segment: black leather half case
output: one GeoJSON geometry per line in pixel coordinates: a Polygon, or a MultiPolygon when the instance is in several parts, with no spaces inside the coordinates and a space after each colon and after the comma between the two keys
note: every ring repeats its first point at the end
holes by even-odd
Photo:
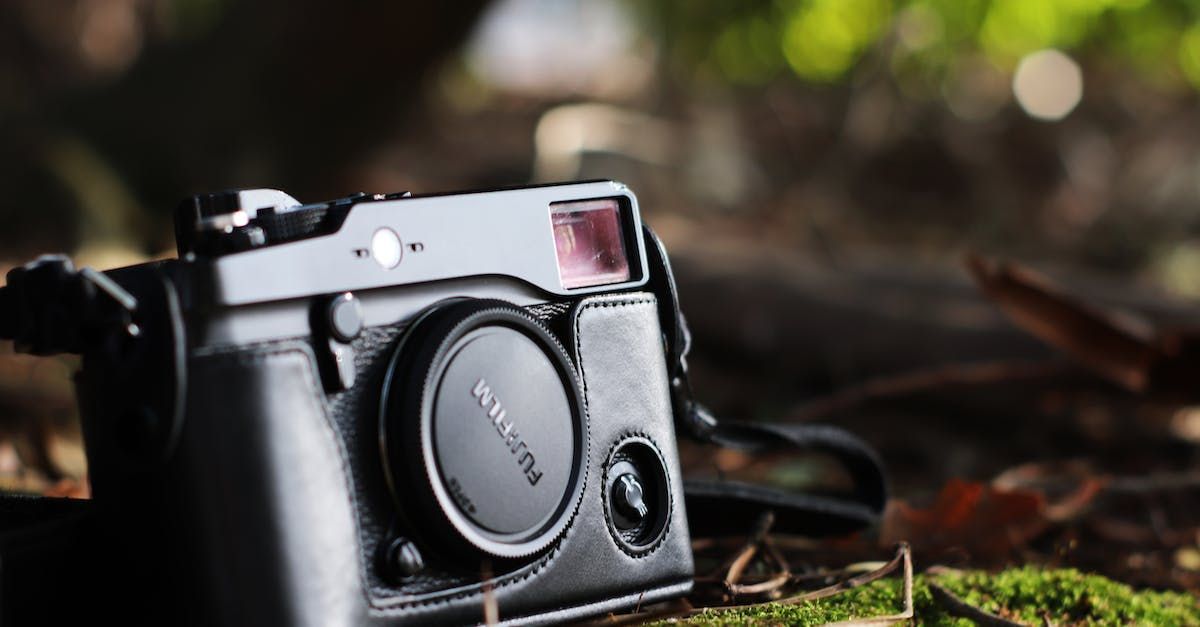
{"type": "MultiPolygon", "coordinates": [[[[183,544],[187,550],[139,575],[167,578],[193,590],[166,603],[184,617],[222,624],[332,625],[482,623],[485,592],[480,576],[432,559],[427,574],[395,583],[378,573],[375,552],[398,516],[382,477],[378,449],[379,381],[401,329],[368,329],[354,344],[360,375],[352,389],[328,396],[322,390],[312,346],[306,339],[234,348],[197,350],[189,356],[186,413],[179,449],[165,467],[151,474],[156,487],[144,498],[129,483],[147,475],[100,462],[95,480],[97,499],[109,494],[139,500],[138,512],[166,509],[151,518],[174,526],[169,541],[183,544]]],[[[525,624],[583,618],[685,594],[691,587],[693,568],[657,307],[652,294],[632,293],[584,298],[554,325],[575,363],[584,387],[590,439],[586,484],[579,510],[561,540],[534,561],[504,571],[501,563],[488,584],[502,620],[525,624]],[[651,548],[636,554],[623,549],[610,532],[602,489],[604,465],[611,451],[624,439],[637,436],[653,442],[668,470],[670,515],[665,533],[651,548]]],[[[85,405],[104,395],[82,395],[88,416],[103,414],[103,407],[85,405]]],[[[103,373],[83,373],[83,384],[102,384],[103,373]]],[[[92,457],[118,456],[98,441],[92,457]]]]}

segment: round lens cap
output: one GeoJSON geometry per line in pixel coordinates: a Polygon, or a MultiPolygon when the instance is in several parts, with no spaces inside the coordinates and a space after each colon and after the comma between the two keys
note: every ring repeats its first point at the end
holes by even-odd
{"type": "Polygon", "coordinates": [[[463,301],[437,309],[416,323],[398,348],[385,392],[384,443],[393,489],[403,508],[417,502],[419,509],[432,516],[430,529],[453,529],[446,539],[501,557],[523,557],[545,548],[561,534],[578,504],[586,472],[587,428],[575,373],[565,353],[554,337],[520,308],[496,301],[463,301]]]}
{"type": "Polygon", "coordinates": [[[454,344],[436,388],[431,425],[434,452],[443,482],[455,499],[458,509],[486,532],[503,535],[522,534],[536,529],[554,514],[569,483],[576,444],[573,413],[566,386],[545,348],[518,330],[503,326],[487,326],[473,330],[454,344]]]}

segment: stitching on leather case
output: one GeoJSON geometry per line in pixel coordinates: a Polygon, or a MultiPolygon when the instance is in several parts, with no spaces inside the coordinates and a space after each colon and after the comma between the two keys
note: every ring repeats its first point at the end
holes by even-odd
{"type": "MultiPolygon", "coordinates": [[[[574,322],[574,340],[576,357],[580,370],[580,377],[584,386],[585,403],[588,403],[588,380],[581,345],[580,322],[584,311],[591,309],[627,307],[641,305],[657,306],[657,301],[653,296],[639,295],[631,297],[586,301],[581,305],[574,322]]],[[[644,551],[632,552],[614,537],[614,543],[625,554],[636,559],[650,555],[663,545],[671,530],[670,520],[673,515],[675,496],[670,489],[670,481],[668,481],[668,522],[662,534],[654,544],[644,551]]],[[[604,515],[609,533],[613,534],[613,524],[607,501],[603,494],[607,481],[608,468],[604,467],[602,472],[600,488],[604,515]]],[[[616,448],[630,437],[639,436],[652,443],[657,450],[658,445],[649,435],[639,432],[630,432],[622,435],[609,450],[603,462],[606,466],[616,448]]],[[[660,457],[662,452],[656,450],[660,457]]]]}
{"type": "Polygon", "coordinates": [[[581,349],[580,320],[584,311],[597,308],[612,308],[646,304],[657,305],[657,301],[651,296],[642,295],[630,298],[607,300],[590,300],[583,303],[575,317],[573,328],[575,351],[576,358],[579,363],[580,377],[584,387],[584,396],[586,404],[588,397],[588,384],[581,349]]]}

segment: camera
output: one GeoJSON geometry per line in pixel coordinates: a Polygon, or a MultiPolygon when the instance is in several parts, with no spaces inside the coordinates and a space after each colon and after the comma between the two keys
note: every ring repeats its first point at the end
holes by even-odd
{"type": "Polygon", "coordinates": [[[769,511],[777,529],[813,536],[853,532],[876,522],[887,498],[883,467],[872,448],[839,428],[817,425],[720,421],[693,400],[685,365],[690,343],[666,252],[653,232],[641,223],[636,196],[619,182],[594,181],[445,194],[358,195],[307,205],[276,189],[241,190],[194,196],[175,210],[177,258],[100,272],[50,254],[10,271],[0,293],[0,335],[28,354],[81,354],[76,384],[93,499],[77,500],[0,495],[0,617],[6,624],[89,623],[98,616],[151,624],[356,625],[563,622],[634,608],[685,595],[694,585],[690,535],[742,535],[769,511]],[[681,478],[676,432],[703,443],[757,453],[819,453],[841,465],[838,490],[800,493],[735,481],[681,478]]]}
{"type": "MultiPolygon", "coordinates": [[[[678,347],[674,294],[665,293],[666,256],[640,220],[636,196],[621,183],[596,181],[461,193],[365,195],[306,205],[277,190],[246,190],[196,196],[180,206],[175,215],[178,258],[108,271],[76,270],[64,256],[46,256],[13,271],[0,294],[0,333],[31,354],[80,353],[83,359],[77,382],[93,496],[63,556],[0,547],[8,567],[80,569],[114,613],[199,623],[316,625],[476,623],[490,605],[501,622],[535,623],[577,619],[681,596],[692,587],[693,566],[678,455],[669,368],[678,347]]],[[[6,592],[7,613],[34,612],[6,592]]]]}

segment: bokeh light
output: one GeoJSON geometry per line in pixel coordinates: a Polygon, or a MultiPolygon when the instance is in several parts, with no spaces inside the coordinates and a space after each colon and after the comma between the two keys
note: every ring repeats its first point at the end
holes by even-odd
{"type": "Polygon", "coordinates": [[[1078,105],[1083,95],[1083,81],[1081,69],[1075,61],[1059,50],[1047,49],[1032,53],[1021,59],[1013,79],[1013,91],[1018,103],[1026,113],[1035,118],[1050,121],[1062,119],[1078,105]]]}
{"type": "Polygon", "coordinates": [[[852,67],[867,46],[874,42],[889,24],[892,10],[891,3],[886,0],[816,0],[800,6],[789,18],[783,33],[783,52],[788,63],[797,74],[810,80],[821,82],[834,81],[852,67]]]}
{"type": "Polygon", "coordinates": [[[502,0],[493,4],[485,14],[467,50],[467,63],[473,74],[487,83],[504,89],[544,94],[589,92],[598,89],[598,82],[611,83],[631,74],[629,67],[614,77],[614,60],[635,61],[632,48],[635,34],[628,14],[620,4],[587,0],[502,0]]]}

